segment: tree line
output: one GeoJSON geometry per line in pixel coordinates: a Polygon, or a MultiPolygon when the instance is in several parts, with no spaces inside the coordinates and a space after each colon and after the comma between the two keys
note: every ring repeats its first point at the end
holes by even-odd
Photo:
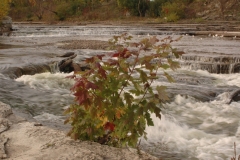
{"type": "MultiPolygon", "coordinates": [[[[187,18],[193,18],[195,15],[194,10],[197,9],[190,6],[194,2],[200,2],[203,4],[209,3],[209,0],[1,0],[0,5],[0,18],[1,18],[9,13],[13,19],[20,20],[45,20],[50,17],[55,20],[64,20],[75,17],[86,17],[86,20],[98,19],[102,14],[106,14],[104,19],[118,18],[125,17],[130,15],[134,17],[160,17],[164,18],[168,21],[176,21],[180,19],[187,18]]],[[[224,18],[224,15],[228,1],[226,0],[217,0],[218,4],[220,7],[220,13],[224,18]]]]}
{"type": "Polygon", "coordinates": [[[6,14],[10,7],[10,14],[13,18],[21,20],[25,19],[26,20],[42,20],[50,15],[57,20],[64,20],[72,17],[76,17],[83,16],[88,13],[93,12],[105,5],[109,5],[110,4],[115,5],[115,9],[119,11],[120,15],[118,16],[123,16],[128,15],[142,17],[148,16],[149,17],[155,17],[166,16],[176,18],[174,19],[184,18],[184,11],[188,5],[194,0],[1,0],[0,4],[3,9],[0,8],[0,16],[6,14]]]}
{"type": "Polygon", "coordinates": [[[7,0],[1,0],[0,5],[0,20],[5,16],[8,14],[9,8],[9,2],[11,1],[7,0]]]}

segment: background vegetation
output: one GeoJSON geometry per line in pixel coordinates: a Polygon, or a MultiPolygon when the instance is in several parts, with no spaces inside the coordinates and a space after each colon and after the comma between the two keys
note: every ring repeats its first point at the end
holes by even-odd
{"type": "Polygon", "coordinates": [[[226,20],[230,17],[235,17],[240,15],[239,4],[239,0],[1,0],[0,6],[4,9],[0,9],[0,15],[5,15],[9,8],[6,6],[6,2],[9,1],[10,7],[10,16],[16,21],[40,21],[38,20],[48,21],[52,22],[60,20],[61,21],[66,20],[70,21],[93,20],[125,20],[137,18],[143,18],[141,19],[151,18],[160,19],[169,22],[175,22],[181,19],[191,19],[204,17],[209,18],[205,15],[208,14],[214,13],[221,19],[226,20]]]}
{"type": "Polygon", "coordinates": [[[5,16],[8,14],[9,6],[9,1],[7,0],[1,0],[0,5],[0,20],[5,16]]]}

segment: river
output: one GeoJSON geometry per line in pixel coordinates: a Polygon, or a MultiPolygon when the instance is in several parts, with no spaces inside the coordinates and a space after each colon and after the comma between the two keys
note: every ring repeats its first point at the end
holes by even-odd
{"type": "Polygon", "coordinates": [[[43,25],[13,24],[14,31],[10,37],[0,37],[0,101],[9,104],[16,110],[25,114],[25,116],[32,117],[37,120],[46,125],[60,129],[67,129],[70,127],[63,124],[64,116],[63,111],[69,104],[73,103],[74,98],[69,91],[74,81],[64,78],[70,74],[63,73],[59,73],[54,64],[51,67],[51,72],[47,72],[33,75],[24,75],[15,79],[9,78],[10,72],[15,67],[21,67],[25,66],[36,67],[36,64],[48,63],[61,60],[58,55],[68,52],[74,52],[78,55],[76,60],[81,60],[94,54],[107,52],[102,50],[80,49],[63,49],[59,48],[63,41],[72,40],[104,40],[106,41],[114,35],[118,35],[126,32],[139,39],[153,35],[162,38],[170,35],[176,38],[181,35],[184,37],[178,42],[173,43],[173,46],[187,53],[180,61],[182,66],[178,71],[169,71],[177,83],[169,83],[160,78],[154,85],[163,85],[167,86],[171,101],[165,104],[162,113],[162,119],[160,120],[153,116],[155,126],[146,128],[148,140],[141,140],[141,148],[154,155],[168,159],[199,159],[203,160],[210,159],[222,160],[229,159],[234,155],[233,143],[235,142],[237,146],[237,150],[240,154],[240,102],[227,103],[231,92],[240,88],[240,72],[235,67],[235,72],[230,72],[227,74],[216,74],[221,72],[208,67],[223,63],[223,58],[234,59],[234,64],[238,62],[240,48],[239,41],[233,37],[223,37],[219,35],[194,36],[179,32],[163,31],[159,29],[145,26],[116,26],[108,25],[100,26],[96,25],[76,26],[57,26],[43,25]]]}

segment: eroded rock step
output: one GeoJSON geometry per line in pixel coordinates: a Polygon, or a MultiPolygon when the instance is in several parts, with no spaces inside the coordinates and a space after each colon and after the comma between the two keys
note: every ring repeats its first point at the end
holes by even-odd
{"type": "Polygon", "coordinates": [[[218,55],[210,56],[200,55],[200,56],[192,54],[186,54],[181,57],[181,59],[180,63],[182,66],[186,66],[193,70],[206,70],[211,73],[223,74],[240,73],[240,56],[238,55],[228,55],[230,56],[222,55],[218,55]]]}

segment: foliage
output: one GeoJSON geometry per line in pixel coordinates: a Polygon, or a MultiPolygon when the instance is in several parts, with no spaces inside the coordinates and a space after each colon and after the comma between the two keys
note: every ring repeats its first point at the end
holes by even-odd
{"type": "Polygon", "coordinates": [[[0,7],[0,20],[5,16],[8,14],[9,8],[9,4],[8,0],[1,0],[0,7]]]}
{"type": "Polygon", "coordinates": [[[169,2],[165,3],[162,7],[161,14],[162,12],[162,16],[167,18],[167,21],[171,21],[174,22],[180,19],[180,18],[184,18],[185,4],[182,2],[174,1],[173,3],[169,2]]]}
{"type": "Polygon", "coordinates": [[[85,60],[89,64],[91,69],[85,72],[75,73],[73,77],[77,81],[71,89],[75,97],[76,104],[72,104],[65,112],[71,116],[64,122],[72,124],[72,127],[68,135],[75,139],[89,140],[114,146],[120,146],[127,145],[135,147],[139,137],[146,137],[145,126],[153,126],[151,115],[153,112],[160,120],[161,116],[161,105],[169,99],[165,91],[166,87],[162,86],[152,87],[154,80],[158,80],[158,71],[162,68],[165,77],[171,82],[174,80],[171,77],[164,69],[170,69],[174,70],[178,68],[179,64],[172,60],[171,56],[179,56],[177,52],[171,47],[171,43],[179,39],[174,40],[170,37],[160,40],[155,37],[147,38],[143,39],[139,42],[131,42],[132,37],[125,34],[119,36],[115,36],[110,41],[116,51],[105,55],[97,55],[85,60]]]}
{"type": "Polygon", "coordinates": [[[82,14],[82,11],[84,7],[86,7],[87,4],[85,0],[73,0],[69,1],[60,1],[56,6],[55,12],[58,19],[61,20],[65,20],[67,18],[78,15],[78,16],[82,14]]]}
{"type": "Polygon", "coordinates": [[[136,16],[144,17],[146,13],[149,8],[149,1],[147,0],[116,0],[118,1],[118,5],[119,7],[124,9],[130,11],[131,15],[136,16]]]}
{"type": "Polygon", "coordinates": [[[154,17],[159,17],[161,15],[162,5],[168,1],[166,0],[154,0],[156,1],[152,1],[151,0],[150,5],[148,12],[149,16],[154,17]]]}
{"type": "Polygon", "coordinates": [[[171,13],[166,16],[168,17],[164,17],[167,22],[175,22],[179,20],[180,19],[178,15],[175,13],[171,13]]]}

